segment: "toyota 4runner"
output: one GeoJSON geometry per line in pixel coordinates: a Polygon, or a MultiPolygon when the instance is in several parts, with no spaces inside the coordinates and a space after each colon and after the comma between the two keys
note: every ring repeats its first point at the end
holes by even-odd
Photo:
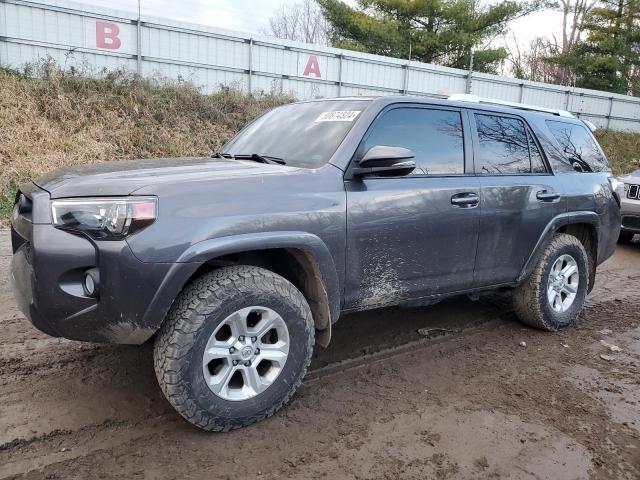
{"type": "Polygon", "coordinates": [[[597,266],[613,254],[620,228],[620,210],[608,164],[587,123],[566,112],[460,96],[454,101],[407,97],[329,99],[291,104],[269,111],[243,129],[212,158],[184,158],[112,162],[57,171],[20,187],[12,217],[12,281],[18,306],[36,327],[49,335],[83,341],[141,344],[153,338],[155,368],[161,389],[180,415],[204,430],[224,431],[265,419],[287,403],[303,379],[315,345],[328,346],[332,325],[344,313],[393,305],[425,305],[449,296],[499,290],[511,292],[515,312],[524,323],[551,332],[574,324],[593,285],[597,266]]]}

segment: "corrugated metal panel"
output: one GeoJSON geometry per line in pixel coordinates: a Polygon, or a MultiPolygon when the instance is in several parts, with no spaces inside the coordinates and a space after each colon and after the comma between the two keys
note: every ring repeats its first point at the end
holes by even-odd
{"type": "Polygon", "coordinates": [[[384,64],[377,64],[366,61],[361,61],[356,58],[346,57],[343,60],[343,82],[353,84],[399,91],[403,89],[404,73],[404,69],[400,66],[384,64]]]}
{"type": "Polygon", "coordinates": [[[612,116],[636,119],[640,119],[640,102],[637,103],[633,102],[624,102],[619,100],[613,102],[612,111],[612,116]]]}
{"type": "Polygon", "coordinates": [[[408,90],[411,92],[420,92],[445,97],[455,93],[461,93],[465,92],[466,84],[466,73],[453,74],[432,70],[410,68],[408,75],[408,90]]]}
{"type": "Polygon", "coordinates": [[[517,102],[520,101],[520,96],[521,88],[519,85],[506,82],[495,83],[485,78],[475,78],[472,84],[472,93],[479,96],[517,102]]]}
{"type": "Polygon", "coordinates": [[[258,36],[151,16],[143,16],[141,23],[141,46],[137,43],[138,19],[133,13],[60,0],[0,0],[0,63],[19,68],[40,58],[50,56],[62,66],[89,66],[93,73],[119,68],[136,71],[140,54],[139,75],[189,81],[209,92],[215,91],[224,85],[265,93],[289,93],[301,99],[344,95],[392,95],[404,93],[442,97],[455,93],[466,93],[542,106],[567,109],[605,128],[640,131],[640,99],[616,94],[530,82],[474,72],[470,79],[467,71],[338,49],[258,36]]]}
{"type": "Polygon", "coordinates": [[[522,103],[525,103],[550,108],[555,108],[568,109],[567,104],[567,99],[568,97],[566,93],[560,90],[543,90],[540,88],[532,88],[525,85],[524,90],[522,103]]]}

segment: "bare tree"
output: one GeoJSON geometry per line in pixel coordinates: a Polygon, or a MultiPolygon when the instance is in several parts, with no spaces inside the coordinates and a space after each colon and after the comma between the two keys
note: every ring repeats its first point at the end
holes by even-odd
{"type": "Polygon", "coordinates": [[[585,18],[596,4],[596,0],[558,0],[556,7],[562,14],[562,29],[559,40],[556,34],[549,38],[538,37],[531,41],[528,50],[522,52],[514,34],[512,42],[514,46],[509,48],[509,55],[508,60],[512,74],[519,78],[543,82],[570,86],[575,83],[575,76],[568,67],[553,61],[553,59],[569,53],[574,45],[580,41],[580,36],[582,32],[585,18]]]}
{"type": "Polygon", "coordinates": [[[596,4],[596,0],[558,0],[560,9],[563,14],[563,26],[561,52],[566,54],[580,38],[585,17],[593,8],[596,4]]]}
{"type": "Polygon", "coordinates": [[[527,50],[522,51],[514,36],[507,48],[509,53],[507,60],[509,73],[518,78],[534,81],[548,83],[561,84],[571,86],[575,80],[573,75],[568,71],[563,71],[564,67],[549,60],[557,56],[561,53],[561,47],[555,37],[551,39],[541,37],[537,37],[531,40],[527,50]]]}
{"type": "Polygon", "coordinates": [[[262,32],[264,33],[279,38],[324,45],[329,43],[328,33],[329,29],[329,24],[328,24],[315,0],[301,0],[301,2],[291,5],[287,5],[283,4],[269,20],[269,27],[262,32]]]}

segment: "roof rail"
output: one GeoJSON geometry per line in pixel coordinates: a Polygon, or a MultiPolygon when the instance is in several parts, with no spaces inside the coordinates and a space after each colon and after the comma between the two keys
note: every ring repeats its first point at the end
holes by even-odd
{"type": "Polygon", "coordinates": [[[514,102],[481,97],[469,94],[453,94],[448,97],[447,100],[487,104],[501,106],[506,106],[517,109],[543,112],[564,117],[575,118],[573,114],[565,110],[542,107],[514,102]]]}

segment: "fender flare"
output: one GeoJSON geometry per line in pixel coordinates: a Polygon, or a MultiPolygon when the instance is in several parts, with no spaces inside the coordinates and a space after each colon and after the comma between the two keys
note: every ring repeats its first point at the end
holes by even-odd
{"type": "Polygon", "coordinates": [[[333,258],[326,244],[317,236],[306,232],[294,231],[278,231],[236,235],[214,238],[196,243],[183,252],[178,259],[170,268],[153,298],[144,316],[143,323],[159,328],[177,296],[194,273],[205,263],[218,257],[230,254],[251,251],[281,248],[295,249],[303,251],[313,259],[321,274],[326,294],[330,320],[326,334],[330,335],[331,324],[338,320],[341,306],[339,281],[333,258]]]}
{"type": "Polygon", "coordinates": [[[576,212],[568,212],[560,214],[555,217],[548,223],[540,237],[527,261],[521,271],[517,279],[518,284],[525,280],[531,274],[544,250],[556,231],[562,227],[572,224],[584,223],[592,225],[596,228],[597,233],[600,228],[600,218],[597,213],[590,211],[580,211],[576,212]]]}

